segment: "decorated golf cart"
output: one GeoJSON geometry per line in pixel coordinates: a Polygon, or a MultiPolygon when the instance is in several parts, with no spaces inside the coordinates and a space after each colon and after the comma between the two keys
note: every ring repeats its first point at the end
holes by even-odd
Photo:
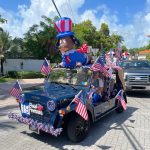
{"type": "Polygon", "coordinates": [[[126,105],[127,101],[124,86],[123,74],[123,70],[115,64],[111,63],[111,59],[106,58],[108,62],[105,61],[105,55],[102,51],[100,55],[93,63],[90,56],[87,52],[88,45],[83,44],[81,48],[76,50],[72,49],[74,44],[78,45],[78,40],[74,37],[74,33],[70,31],[71,29],[71,20],[68,18],[62,18],[55,22],[55,25],[59,33],[57,36],[58,38],[58,42],[57,46],[60,50],[62,54],[62,63],[52,68],[46,58],[40,71],[46,75],[43,85],[41,85],[22,91],[18,80],[11,91],[11,95],[16,97],[19,104],[20,110],[20,114],[13,113],[9,113],[9,118],[28,125],[30,130],[39,133],[42,131],[49,133],[55,136],[60,135],[62,131],[66,131],[69,139],[74,142],[78,142],[83,140],[87,135],[89,130],[90,124],[97,121],[102,117],[111,112],[115,110],[120,113],[126,110],[126,105]],[[96,102],[93,101],[93,95],[97,92],[93,90],[93,74],[96,72],[103,75],[103,91],[101,95],[101,100],[96,102]]]}
{"type": "Polygon", "coordinates": [[[122,81],[123,81],[122,74],[120,70],[113,70],[112,78],[105,77],[105,82],[106,82],[104,90],[101,103],[100,101],[95,105],[93,105],[91,100],[89,99],[90,81],[93,72],[86,68],[80,68],[72,70],[64,68],[55,68],[51,73],[50,77],[46,80],[44,84],[40,86],[32,87],[31,89],[27,89],[20,95],[19,102],[20,110],[20,114],[9,113],[9,118],[13,119],[19,122],[27,124],[32,131],[39,133],[42,131],[49,133],[55,136],[59,135],[65,127],[68,136],[71,141],[77,142],[83,140],[86,136],[89,130],[90,123],[95,122],[110,112],[114,110],[120,113],[127,109],[122,105],[122,101],[127,102],[122,81]]]}

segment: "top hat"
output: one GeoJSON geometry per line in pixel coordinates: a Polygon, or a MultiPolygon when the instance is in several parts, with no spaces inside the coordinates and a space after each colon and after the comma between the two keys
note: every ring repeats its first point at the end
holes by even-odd
{"type": "Polygon", "coordinates": [[[72,23],[71,19],[67,17],[62,17],[64,18],[61,18],[55,21],[54,23],[55,27],[58,32],[58,33],[56,37],[57,38],[59,38],[57,39],[62,38],[68,36],[73,36],[74,34],[74,32],[72,32],[72,23]]]}

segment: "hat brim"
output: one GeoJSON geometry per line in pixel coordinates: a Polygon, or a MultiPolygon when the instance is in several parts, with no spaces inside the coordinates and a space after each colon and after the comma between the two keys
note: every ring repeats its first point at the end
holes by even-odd
{"type": "Polygon", "coordinates": [[[61,38],[74,35],[74,32],[73,32],[67,31],[69,32],[64,32],[60,33],[55,37],[59,39],[60,38],[61,38]]]}

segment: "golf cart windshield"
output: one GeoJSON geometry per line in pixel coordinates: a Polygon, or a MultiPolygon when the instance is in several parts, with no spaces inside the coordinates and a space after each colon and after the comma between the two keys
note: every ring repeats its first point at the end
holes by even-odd
{"type": "Polygon", "coordinates": [[[86,85],[84,86],[88,85],[88,82],[91,76],[91,71],[88,69],[79,68],[77,69],[72,69],[60,68],[56,68],[50,73],[49,80],[51,82],[64,83],[78,85],[86,85]]]}

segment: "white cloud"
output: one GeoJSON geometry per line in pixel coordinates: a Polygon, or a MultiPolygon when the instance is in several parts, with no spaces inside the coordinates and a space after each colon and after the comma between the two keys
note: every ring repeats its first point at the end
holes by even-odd
{"type": "MultiPolygon", "coordinates": [[[[55,1],[62,16],[67,16],[72,18],[73,22],[77,23],[81,21],[89,19],[92,20],[93,23],[99,30],[101,23],[106,22],[109,26],[111,34],[112,32],[117,33],[122,35],[128,48],[144,46],[148,42],[149,38],[143,35],[148,34],[150,34],[150,0],[147,0],[147,6],[143,12],[139,12],[133,16],[133,21],[129,24],[124,25],[119,23],[118,13],[120,12],[113,11],[115,12],[110,11],[108,7],[105,5],[101,5],[94,9],[84,10],[83,14],[79,14],[79,8],[82,7],[85,2],[85,0],[58,0],[60,1],[55,1]],[[70,11],[70,10],[70,5],[72,9],[72,11],[70,11]],[[99,15],[96,14],[100,14],[100,17],[98,18],[99,15]]],[[[44,15],[49,17],[52,18],[57,15],[58,15],[53,4],[51,0],[31,0],[31,4],[30,6],[22,5],[18,6],[18,12],[16,13],[10,11],[6,11],[1,8],[0,9],[0,14],[9,21],[8,22],[7,24],[0,25],[6,30],[10,33],[13,37],[20,36],[22,37],[25,32],[34,24],[38,24],[41,19],[41,16],[44,15]]]]}
{"type": "MultiPolygon", "coordinates": [[[[31,4],[28,8],[26,5],[19,5],[18,8],[18,12],[16,13],[9,11],[5,11],[4,9],[0,8],[0,14],[9,21],[7,22],[9,23],[1,25],[3,28],[9,32],[11,36],[15,37],[17,36],[22,37],[25,32],[34,24],[38,24],[41,19],[42,19],[41,16],[44,15],[49,17],[52,18],[57,15],[58,15],[54,6],[51,0],[31,0],[31,4]]],[[[66,0],[60,0],[54,3],[57,3],[58,9],[63,12],[61,12],[62,16],[67,16],[68,13],[68,16],[76,18],[75,17],[75,15],[78,9],[79,8],[84,4],[84,0],[75,0],[77,1],[71,0],[67,2],[69,2],[67,6],[66,0]],[[70,14],[67,9],[71,8],[68,6],[71,6],[72,10],[73,13],[70,14]],[[66,7],[66,9],[63,8],[66,7]]]]}
{"type": "Polygon", "coordinates": [[[150,5],[150,0],[147,0],[147,7],[144,12],[139,12],[133,16],[133,21],[129,24],[125,25],[119,24],[119,19],[117,16],[118,13],[115,10],[114,12],[110,11],[108,7],[104,5],[98,6],[96,10],[86,10],[81,16],[82,20],[86,20],[86,18],[87,18],[93,21],[94,25],[98,28],[100,27],[101,23],[103,23],[103,22],[108,24],[110,31],[111,35],[112,33],[116,33],[122,35],[124,38],[124,43],[128,48],[139,47],[143,46],[147,44],[149,39],[144,35],[149,34],[150,34],[150,27],[149,29],[150,23],[150,9],[149,11],[150,5]],[[102,14],[101,18],[96,18],[98,12],[99,14],[99,11],[103,13],[102,14]]]}

